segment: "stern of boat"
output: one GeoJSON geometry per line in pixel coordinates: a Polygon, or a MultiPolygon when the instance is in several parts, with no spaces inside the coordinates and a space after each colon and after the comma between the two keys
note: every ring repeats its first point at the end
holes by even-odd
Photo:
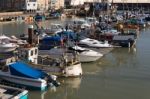
{"type": "Polygon", "coordinates": [[[64,76],[67,77],[77,77],[82,75],[82,70],[81,63],[76,63],[69,66],[66,66],[63,72],[64,76]]]}

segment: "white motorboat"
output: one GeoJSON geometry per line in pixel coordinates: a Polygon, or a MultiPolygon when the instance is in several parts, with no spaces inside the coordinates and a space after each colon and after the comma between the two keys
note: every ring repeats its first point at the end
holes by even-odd
{"type": "Polygon", "coordinates": [[[90,25],[86,20],[82,19],[76,19],[72,21],[71,24],[75,27],[86,28],[90,28],[91,27],[91,23],[90,25]]]}
{"type": "Polygon", "coordinates": [[[0,42],[0,53],[5,53],[13,51],[18,47],[16,44],[10,43],[0,42]]]}
{"type": "Polygon", "coordinates": [[[85,38],[79,41],[79,45],[88,47],[101,48],[109,48],[114,46],[112,45],[105,41],[106,42],[102,42],[94,39],[87,38],[85,38]]]}
{"type": "Polygon", "coordinates": [[[122,33],[114,29],[109,29],[111,30],[107,29],[109,30],[103,30],[102,33],[105,34],[114,35],[118,35],[122,33]]]}
{"type": "Polygon", "coordinates": [[[79,58],[81,62],[92,62],[97,60],[103,56],[104,55],[100,53],[90,49],[77,46],[73,46],[75,47],[69,47],[69,50],[71,50],[75,51],[79,53],[79,58]]]}
{"type": "Polygon", "coordinates": [[[99,23],[96,18],[97,17],[86,17],[85,20],[90,24],[99,24],[99,23]]]}
{"type": "Polygon", "coordinates": [[[45,28],[44,31],[45,29],[45,33],[49,34],[53,34],[58,31],[62,31],[63,27],[61,24],[51,24],[49,28],[45,28]]]}
{"type": "Polygon", "coordinates": [[[4,35],[0,36],[0,53],[4,53],[13,51],[19,46],[16,44],[12,43],[8,40],[10,40],[10,38],[4,35]]]}
{"type": "Polygon", "coordinates": [[[73,46],[75,47],[69,47],[68,49],[60,48],[53,48],[50,50],[39,50],[39,54],[42,55],[50,55],[50,57],[54,58],[58,58],[62,56],[64,52],[66,53],[69,58],[68,59],[68,60],[73,58],[73,54],[75,51],[77,55],[78,53],[78,55],[80,62],[90,62],[95,61],[102,57],[103,55],[100,53],[93,50],[87,49],[88,48],[84,48],[77,46],[73,46]]]}

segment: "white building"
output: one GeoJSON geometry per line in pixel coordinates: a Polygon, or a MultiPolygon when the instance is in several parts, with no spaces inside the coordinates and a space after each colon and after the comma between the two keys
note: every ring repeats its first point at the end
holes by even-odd
{"type": "Polygon", "coordinates": [[[25,6],[25,10],[30,11],[36,11],[37,9],[37,1],[35,0],[26,0],[25,6]]]}

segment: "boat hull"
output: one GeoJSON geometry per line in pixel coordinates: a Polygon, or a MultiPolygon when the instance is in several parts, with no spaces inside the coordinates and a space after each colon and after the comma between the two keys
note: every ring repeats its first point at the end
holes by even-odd
{"type": "MultiPolygon", "coordinates": [[[[96,55],[92,56],[94,55],[89,55],[79,54],[79,57],[78,55],[80,62],[92,62],[97,60],[103,56],[101,55],[96,55]]],[[[51,53],[47,52],[50,50],[40,50],[39,53],[41,55],[49,55],[50,58],[56,59],[61,57],[62,53],[54,53],[56,52],[51,53]]],[[[68,59],[70,62],[73,57],[71,54],[67,53],[68,59]]]]}
{"type": "Polygon", "coordinates": [[[34,89],[36,89],[45,90],[47,87],[47,82],[45,80],[39,79],[35,79],[20,77],[11,75],[7,73],[0,71],[0,78],[9,82],[15,83],[21,85],[34,89]]]}
{"type": "Polygon", "coordinates": [[[13,51],[17,48],[15,47],[10,47],[4,48],[6,47],[0,47],[0,53],[1,53],[5,52],[4,53],[13,51]]]}
{"type": "Polygon", "coordinates": [[[3,94],[3,99],[11,99],[9,98],[14,99],[28,99],[28,91],[26,90],[14,87],[3,85],[1,83],[0,88],[0,89],[5,90],[0,94],[3,94]],[[14,93],[15,93],[15,94],[14,95],[14,93]]]}
{"type": "Polygon", "coordinates": [[[81,62],[93,62],[101,58],[103,56],[91,56],[79,54],[79,58],[81,62]]]}
{"type": "Polygon", "coordinates": [[[71,66],[67,66],[63,71],[63,76],[68,77],[75,77],[83,75],[82,74],[82,70],[81,63],[76,63],[78,64],[75,64],[71,66]]]}
{"type": "Polygon", "coordinates": [[[4,51],[4,53],[13,51],[17,48],[15,47],[0,47],[0,52],[3,53],[4,51]]]}
{"type": "Polygon", "coordinates": [[[77,62],[79,63],[72,64],[65,66],[62,67],[58,66],[51,66],[39,64],[32,64],[33,67],[39,69],[40,69],[49,74],[54,74],[58,76],[69,77],[77,77],[82,75],[82,70],[81,63],[77,62]]]}
{"type": "Polygon", "coordinates": [[[28,99],[28,93],[25,89],[25,91],[19,94],[15,97],[13,98],[16,99],[28,99]]]}

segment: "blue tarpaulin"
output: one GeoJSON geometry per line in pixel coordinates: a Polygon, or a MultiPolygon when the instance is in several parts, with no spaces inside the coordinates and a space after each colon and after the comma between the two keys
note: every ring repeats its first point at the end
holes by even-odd
{"type": "Polygon", "coordinates": [[[50,41],[61,41],[61,40],[60,36],[49,36],[51,37],[46,37],[42,39],[43,43],[45,40],[45,42],[50,41]]]}
{"type": "Polygon", "coordinates": [[[66,38],[71,40],[75,40],[77,37],[76,33],[75,33],[71,31],[64,31],[56,33],[62,38],[66,38]]]}
{"type": "Polygon", "coordinates": [[[33,68],[29,66],[29,65],[22,62],[16,62],[14,63],[9,65],[10,71],[12,75],[21,76],[19,77],[33,78],[33,79],[44,78],[47,74],[39,70],[33,68]]]}

